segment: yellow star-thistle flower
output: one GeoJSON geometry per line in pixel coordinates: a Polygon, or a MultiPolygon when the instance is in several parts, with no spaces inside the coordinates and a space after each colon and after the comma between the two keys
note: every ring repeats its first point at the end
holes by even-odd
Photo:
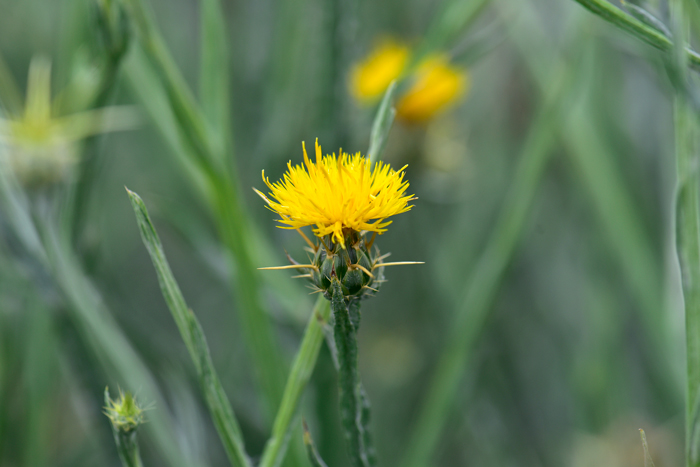
{"type": "Polygon", "coordinates": [[[360,101],[373,101],[382,96],[392,81],[399,78],[407,65],[410,54],[408,47],[390,39],[384,39],[367,58],[353,67],[350,82],[352,95],[360,101]]]}
{"type": "Polygon", "coordinates": [[[366,231],[381,234],[391,222],[387,218],[410,210],[413,206],[408,204],[415,197],[405,194],[409,184],[404,178],[404,167],[397,171],[391,169],[388,164],[377,162],[372,170],[370,161],[359,153],[352,155],[340,151],[339,155],[323,155],[317,139],[315,147],[316,163],[310,161],[303,143],[304,165],[294,165],[290,162],[282,180],[272,183],[262,172],[263,180],[271,191],[268,196],[255,190],[267,203],[269,208],[280,215],[281,228],[296,229],[307,226],[315,226],[313,233],[320,238],[330,234],[334,242],[345,248],[345,237],[353,231],[358,232],[366,231]]]}
{"type": "Polygon", "coordinates": [[[415,73],[414,82],[410,89],[401,97],[396,107],[397,117],[407,122],[416,123],[427,121],[464,95],[468,89],[469,79],[467,72],[450,64],[446,56],[434,56],[427,59],[419,66],[415,73]]]}

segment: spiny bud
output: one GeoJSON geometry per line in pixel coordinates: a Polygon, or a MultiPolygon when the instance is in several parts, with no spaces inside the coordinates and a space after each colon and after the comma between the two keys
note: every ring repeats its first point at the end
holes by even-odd
{"type": "Polygon", "coordinates": [[[144,409],[139,406],[134,397],[130,392],[123,392],[120,388],[119,393],[119,397],[116,401],[111,399],[108,388],[105,388],[105,415],[110,419],[115,430],[124,433],[128,433],[137,429],[144,421],[144,409]]]}
{"type": "Polygon", "coordinates": [[[327,299],[331,300],[331,278],[337,277],[341,285],[343,293],[347,299],[354,298],[361,299],[374,295],[384,281],[383,266],[379,266],[380,261],[378,249],[375,247],[372,254],[372,245],[366,241],[364,236],[355,231],[349,231],[345,236],[345,249],[340,243],[333,243],[331,234],[327,236],[316,246],[310,275],[310,279],[314,287],[322,291],[327,299]]]}

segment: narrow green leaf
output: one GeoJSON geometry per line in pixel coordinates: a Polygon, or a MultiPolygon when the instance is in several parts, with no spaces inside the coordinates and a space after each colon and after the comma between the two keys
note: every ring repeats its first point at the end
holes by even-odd
{"type": "Polygon", "coordinates": [[[396,112],[394,106],[394,102],[397,86],[395,79],[389,86],[386,91],[377,111],[372,127],[370,138],[370,144],[367,154],[372,163],[379,161],[386,144],[394,119],[396,112]]]}
{"type": "Polygon", "coordinates": [[[456,37],[470,25],[490,2],[490,0],[472,0],[468,1],[458,0],[449,0],[441,3],[441,8],[435,15],[412,61],[415,66],[427,55],[436,51],[443,51],[449,49],[456,37]]]}
{"type": "Polygon", "coordinates": [[[324,336],[323,329],[330,317],[330,304],[324,297],[319,295],[311,315],[299,350],[293,364],[286,385],[282,401],[274,422],[271,436],[264,449],[260,467],[277,467],[282,462],[293,425],[292,421],[297,410],[301,396],[314,370],[324,336]]]}
{"type": "Polygon", "coordinates": [[[422,467],[429,465],[450,415],[463,377],[472,367],[474,349],[492,309],[492,305],[507,268],[523,234],[530,211],[555,142],[557,122],[568,96],[567,92],[571,82],[572,74],[565,66],[551,72],[550,92],[537,115],[523,147],[523,151],[495,226],[474,268],[467,277],[464,295],[461,299],[430,385],[428,393],[421,409],[401,465],[412,467],[422,467]]]}
{"type": "Polygon", "coordinates": [[[304,443],[307,449],[308,456],[311,463],[313,467],[328,467],[325,463],[318,452],[315,446],[307,425],[305,421],[303,421],[303,429],[304,443]]]}
{"type": "Polygon", "coordinates": [[[232,408],[224,392],[210,356],[206,340],[200,325],[194,314],[188,307],[166,259],[160,240],[148,214],[145,204],[137,194],[127,189],[138,223],[142,239],[148,251],[157,273],[161,290],[197,370],[206,402],[232,466],[248,467],[252,465],[245,451],[240,429],[232,408]]]}
{"type": "Polygon", "coordinates": [[[672,39],[672,34],[666,25],[658,18],[648,11],[641,7],[632,3],[621,0],[621,3],[632,15],[643,23],[655,29],[660,32],[670,40],[672,39]]]}
{"type": "Polygon", "coordinates": [[[640,428],[640,434],[643,446],[644,454],[644,467],[655,467],[654,463],[649,453],[648,446],[644,430],[640,428]]]}
{"type": "Polygon", "coordinates": [[[373,467],[373,457],[368,454],[369,449],[365,442],[369,440],[369,436],[365,434],[365,425],[360,421],[364,418],[362,414],[363,406],[359,377],[357,367],[357,349],[356,330],[353,324],[343,292],[339,281],[334,277],[331,284],[332,292],[331,309],[335,317],[334,336],[338,354],[339,366],[338,370],[340,409],[342,422],[352,465],[356,467],[373,467]]]}
{"type": "MultiPolygon", "coordinates": [[[[662,51],[669,52],[673,49],[673,44],[665,33],[626,13],[606,0],[574,0],[590,11],[622,30],[627,32],[650,45],[662,51]]],[[[700,54],[690,48],[686,48],[685,52],[691,66],[696,69],[700,68],[700,54]]]]}
{"type": "Polygon", "coordinates": [[[200,4],[201,44],[200,92],[199,94],[202,111],[210,130],[213,148],[215,155],[221,158],[226,158],[231,132],[229,128],[229,62],[224,14],[220,0],[202,0],[200,4]]]}

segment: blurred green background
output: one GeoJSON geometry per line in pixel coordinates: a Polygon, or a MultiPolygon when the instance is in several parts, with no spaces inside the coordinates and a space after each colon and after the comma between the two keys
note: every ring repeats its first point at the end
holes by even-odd
{"type": "MultiPolygon", "coordinates": [[[[359,368],[373,407],[373,427],[380,465],[400,465],[439,357],[477,266],[492,259],[483,255],[510,197],[520,161],[537,138],[546,139],[542,174],[536,181],[522,229],[513,229],[515,251],[504,250],[507,265],[478,336],[433,463],[442,466],[642,466],[643,454],[637,430],[644,427],[657,466],[681,465],[683,449],[683,317],[673,230],[674,171],[671,87],[659,54],[590,14],[571,0],[493,0],[445,49],[470,71],[469,95],[424,125],[394,124],[383,159],[396,168],[408,164],[407,177],[418,199],[410,213],[399,216],[377,243],[396,260],[425,261],[426,265],[390,268],[380,294],[363,304],[359,368]],[[562,90],[555,90],[558,73],[570,77],[562,90]],[[557,103],[545,118],[539,118],[551,99],[557,103]]],[[[159,384],[172,414],[178,443],[189,465],[225,465],[225,456],[199,392],[187,351],[166,308],[123,187],[139,192],[149,206],[175,274],[208,339],[215,364],[243,428],[249,454],[259,457],[269,429],[261,414],[251,364],[235,314],[236,294],[228,285],[227,268],[213,222],[174,154],[145,112],[136,130],[102,136],[95,142],[100,157],[77,247],[81,262],[122,329],[159,384]]],[[[258,235],[269,238],[271,265],[285,264],[284,251],[303,259],[303,243],[296,233],[275,228],[274,217],[250,188],[262,188],[261,169],[277,180],[289,161],[301,162],[301,140],[310,147],[317,136],[325,151],[366,151],[374,109],[353,102],[346,90],[348,70],[384,35],[418,43],[443,7],[439,1],[232,0],[223,2],[227,35],[232,135],[243,198],[258,235]],[[341,21],[351,39],[339,50],[330,29],[336,2],[346,9],[341,21]]],[[[139,392],[105,370],[50,280],[24,261],[0,211],[0,463],[3,467],[119,465],[101,395],[106,385],[139,392]]],[[[88,0],[0,0],[0,52],[23,93],[31,57],[42,55],[52,59],[54,93],[65,87],[72,73],[95,57],[95,33],[88,0]]],[[[325,345],[301,406],[323,458],[331,467],[349,466],[338,416],[336,375],[325,345]]],[[[156,20],[185,79],[197,90],[200,35],[199,2],[192,0],[151,0],[156,20]]],[[[266,299],[287,361],[294,358],[313,299],[300,282],[288,307],[269,291],[266,299]]],[[[130,72],[133,43],[108,103],[141,106],[139,75],[130,72]]],[[[169,465],[145,436],[140,444],[146,466],[169,465]]],[[[292,275],[290,271],[263,271],[261,275],[274,282],[292,275]]]]}

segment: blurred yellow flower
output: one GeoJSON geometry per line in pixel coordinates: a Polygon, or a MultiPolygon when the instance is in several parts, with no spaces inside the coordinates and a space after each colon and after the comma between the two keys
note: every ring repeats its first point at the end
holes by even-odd
{"type": "Polygon", "coordinates": [[[87,137],[106,132],[131,128],[136,124],[136,115],[131,109],[115,107],[86,111],[60,117],[55,116],[55,107],[51,99],[51,68],[48,60],[40,58],[32,60],[29,70],[25,108],[22,114],[14,118],[5,119],[0,117],[0,144],[7,146],[6,161],[11,169],[19,179],[27,183],[45,182],[63,178],[68,169],[77,161],[76,142],[87,137]]]}
{"type": "Polygon", "coordinates": [[[360,63],[354,66],[351,73],[351,91],[354,97],[361,101],[372,101],[382,96],[392,81],[399,78],[407,65],[410,53],[408,47],[390,39],[380,42],[373,52],[360,63]]]}
{"type": "Polygon", "coordinates": [[[269,197],[255,190],[267,203],[269,208],[281,216],[281,228],[298,229],[305,226],[315,225],[314,234],[319,237],[331,235],[335,243],[345,247],[345,238],[351,231],[384,233],[391,221],[384,221],[389,217],[410,210],[413,206],[408,204],[414,197],[405,193],[410,183],[404,180],[404,167],[398,171],[392,170],[388,164],[377,162],[372,170],[370,161],[359,153],[352,155],[340,151],[338,157],[334,154],[323,156],[320,146],[316,140],[316,163],[310,161],[304,146],[304,164],[293,166],[290,162],[282,180],[271,184],[262,171],[263,180],[271,191],[269,197]]]}
{"type": "Polygon", "coordinates": [[[425,60],[418,68],[412,77],[413,83],[409,90],[401,97],[396,107],[398,117],[407,122],[416,123],[423,122],[430,119],[456,101],[468,91],[469,81],[467,72],[450,64],[446,56],[436,56],[425,60]]]}
{"type": "Polygon", "coordinates": [[[350,82],[352,95],[360,102],[370,103],[381,97],[393,80],[405,78],[410,86],[399,99],[397,106],[397,118],[409,123],[418,123],[427,121],[454,103],[468,91],[469,79],[467,71],[451,64],[446,54],[434,54],[424,59],[412,70],[407,70],[411,54],[409,48],[405,45],[393,40],[384,40],[362,61],[353,68],[350,82]]]}

